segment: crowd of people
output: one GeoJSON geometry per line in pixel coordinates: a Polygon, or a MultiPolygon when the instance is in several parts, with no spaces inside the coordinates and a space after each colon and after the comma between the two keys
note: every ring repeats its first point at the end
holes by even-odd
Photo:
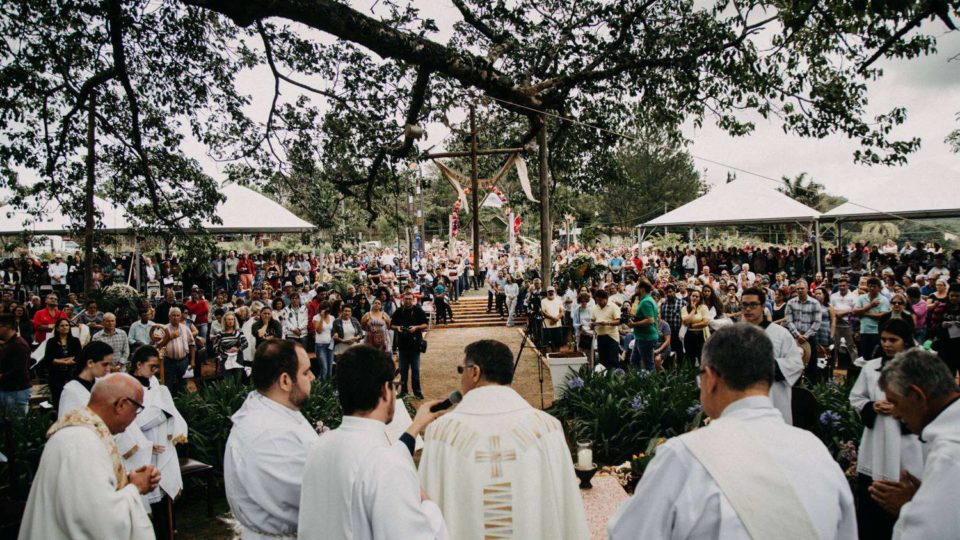
{"type": "Polygon", "coordinates": [[[591,257],[601,270],[583,283],[541,282],[538,259],[528,250],[485,244],[476,273],[464,248],[431,250],[411,262],[403,252],[268,256],[227,253],[210,263],[209,274],[189,282],[174,273],[161,294],[147,296],[128,328],[67,285],[40,298],[39,289],[7,288],[0,306],[0,394],[7,410],[27,407],[36,372],[46,376],[58,416],[32,488],[20,538],[121,537],[170,537],[170,503],[182,489],[174,447],[188,431],[171,398],[185,390],[184,380],[204,373],[250,381],[255,389],[234,417],[224,471],[228,500],[246,538],[480,538],[485,532],[525,538],[586,538],[586,521],[561,424],[512,391],[513,355],[506,345],[488,339],[467,346],[458,369],[463,400],[451,414],[431,410],[440,400],[425,401],[402,434],[386,435],[408,390],[423,401],[419,370],[431,313],[439,323],[453,319],[449,308],[469,287],[486,289],[489,310],[501,312],[508,325],[525,313],[539,347],[557,350],[568,344],[592,353],[608,369],[662,370],[685,364],[698,367],[701,403],[714,424],[662,446],[632,498],[610,522],[610,538],[760,538],[787,529],[807,538],[947,538],[957,518],[946,506],[952,479],[960,479],[955,421],[960,338],[960,251],[947,256],[923,244],[829,249],[819,271],[809,248],[711,250],[565,247],[555,255],[554,274],[579,257],[591,257]],[[858,460],[857,505],[840,469],[816,438],[794,426],[792,394],[798,380],[833,380],[836,368],[857,379],[849,399],[865,424],[858,460]],[[310,425],[300,413],[315,378],[334,378],[345,417],[342,426],[330,433],[310,425]],[[65,489],[57,480],[89,452],[84,481],[65,489]],[[709,451],[718,444],[738,449],[725,457],[709,451]],[[755,471],[746,485],[735,477],[745,467],[755,471]],[[417,468],[411,458],[418,443],[425,447],[417,468]]]}

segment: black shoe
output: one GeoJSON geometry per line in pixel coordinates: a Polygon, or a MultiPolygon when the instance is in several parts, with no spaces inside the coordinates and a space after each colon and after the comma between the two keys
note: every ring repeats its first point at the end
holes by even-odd
{"type": "Polygon", "coordinates": [[[419,400],[423,400],[425,399],[422,393],[417,393],[413,395],[415,396],[415,398],[419,400]]]}

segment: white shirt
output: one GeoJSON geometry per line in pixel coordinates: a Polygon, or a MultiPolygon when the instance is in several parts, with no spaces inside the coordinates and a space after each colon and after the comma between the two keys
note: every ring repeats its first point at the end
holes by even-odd
{"type": "Polygon", "coordinates": [[[304,470],[300,506],[311,510],[300,514],[298,537],[302,540],[431,540],[447,537],[438,506],[430,500],[421,502],[420,485],[411,455],[403,442],[390,444],[383,421],[345,415],[340,427],[323,436],[311,450],[304,470]]]}
{"type": "Polygon", "coordinates": [[[923,460],[920,442],[916,435],[902,433],[900,422],[893,416],[874,413],[872,409],[874,402],[887,399],[879,384],[880,373],[882,366],[882,358],[877,358],[864,364],[849,396],[851,406],[864,417],[863,409],[867,408],[871,410],[865,414],[875,416],[872,427],[865,425],[858,452],[857,472],[869,476],[875,480],[899,481],[901,470],[906,469],[918,479],[923,469],[923,460]]]}
{"type": "Polygon", "coordinates": [[[53,285],[61,285],[65,284],[65,280],[68,270],[67,264],[61,261],[60,263],[54,262],[49,263],[48,268],[48,273],[50,277],[50,283],[53,285]]]}
{"type": "Polygon", "coordinates": [[[773,345],[775,361],[780,372],[785,380],[775,380],[770,389],[770,398],[774,405],[781,413],[786,423],[792,425],[792,387],[796,384],[803,372],[802,351],[789,331],[780,325],[769,323],[764,330],[773,345]]]}
{"type": "Polygon", "coordinates": [[[294,411],[264,396],[256,391],[252,391],[242,406],[231,418],[233,425],[226,446],[224,464],[224,479],[226,495],[232,512],[243,528],[242,540],[257,540],[276,537],[296,537],[299,516],[301,484],[308,450],[320,438],[299,411],[294,411]]]}
{"type": "Polygon", "coordinates": [[[893,540],[941,540],[956,539],[960,530],[960,514],[956,508],[956,490],[960,482],[960,401],[954,401],[923,429],[921,437],[925,459],[920,488],[909,503],[902,507],[893,534],[893,540]]]}
{"type": "MultiPolygon", "coordinates": [[[[322,332],[318,333],[314,330],[315,342],[318,345],[330,344],[332,341],[332,329],[335,318],[331,315],[328,314],[323,321],[323,328],[322,332]]],[[[319,313],[314,316],[312,322],[315,324],[321,321],[321,316],[319,313]]]]}
{"type": "Polygon", "coordinates": [[[86,426],[70,426],[57,431],[45,444],[38,468],[31,487],[18,538],[22,540],[103,540],[108,539],[145,540],[154,538],[153,528],[136,486],[131,483],[119,490],[113,464],[107,447],[94,430],[86,426]]]}
{"type": "Polygon", "coordinates": [[[91,393],[86,387],[75,379],[69,381],[64,385],[59,402],[57,420],[61,419],[69,412],[75,409],[86,407],[88,405],[91,393]]]}
{"type": "MultiPolygon", "coordinates": [[[[648,466],[632,498],[621,506],[608,525],[611,540],[637,539],[736,540],[749,540],[750,536],[730,502],[707,471],[686,447],[679,436],[671,439],[657,448],[656,456],[648,466]]],[[[820,536],[820,540],[857,539],[856,518],[852,493],[844,475],[823,444],[811,433],[787,425],[768,397],[759,396],[741,399],[727,406],[720,417],[740,419],[757,442],[763,445],[793,487],[820,536]]],[[[700,429],[715,429],[714,425],[700,429]]]]}
{"type": "Polygon", "coordinates": [[[853,310],[855,307],[858,296],[856,292],[849,289],[846,295],[842,295],[839,290],[838,291],[830,295],[830,306],[837,310],[847,311],[847,314],[837,318],[838,325],[842,325],[849,326],[849,312],[853,310]]]}

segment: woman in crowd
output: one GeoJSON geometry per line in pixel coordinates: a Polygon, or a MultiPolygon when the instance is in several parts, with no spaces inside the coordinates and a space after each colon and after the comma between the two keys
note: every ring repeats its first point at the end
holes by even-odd
{"type": "MultiPolygon", "coordinates": [[[[65,384],[70,378],[76,364],[76,360],[82,349],[79,339],[72,335],[69,319],[61,318],[56,323],[53,336],[46,341],[42,365],[48,370],[48,383],[51,395],[51,400],[55,408],[59,407],[60,398],[65,384]]],[[[19,306],[17,310],[23,310],[19,306]]]]}
{"type": "Polygon", "coordinates": [[[774,302],[771,311],[771,321],[776,324],[785,324],[786,320],[786,305],[789,298],[789,290],[788,286],[781,286],[775,290],[774,297],[774,302]]]}
{"type": "Polygon", "coordinates": [[[909,300],[905,294],[895,294],[890,300],[890,311],[883,314],[879,320],[879,327],[883,328],[887,321],[894,319],[898,319],[903,320],[909,324],[915,329],[917,322],[913,313],[909,300]]]}
{"type": "Polygon", "coordinates": [[[707,285],[703,286],[701,291],[702,303],[707,309],[710,321],[723,316],[723,308],[716,291],[712,286],[707,285]]]}
{"type": "Polygon", "coordinates": [[[371,311],[371,306],[367,296],[365,292],[361,291],[355,299],[354,305],[352,306],[354,309],[354,315],[361,318],[371,311]]]}
{"type": "Polygon", "coordinates": [[[273,318],[274,312],[270,307],[264,306],[259,312],[259,319],[251,327],[251,332],[253,335],[255,343],[256,348],[265,341],[272,339],[282,339],[282,327],[280,323],[273,318]]]}
{"type": "Polygon", "coordinates": [[[698,365],[705,340],[709,333],[709,324],[710,318],[708,309],[702,303],[700,290],[691,290],[688,300],[688,304],[681,309],[681,319],[685,334],[683,338],[686,364],[691,365],[698,365]]]}
{"type": "Polygon", "coordinates": [[[833,309],[830,305],[829,294],[829,289],[818,288],[813,292],[813,296],[821,305],[821,324],[817,333],[817,358],[825,358],[826,368],[822,370],[815,363],[811,368],[808,364],[808,373],[813,374],[813,377],[807,377],[813,381],[821,380],[825,376],[828,380],[832,378],[833,373],[832,358],[832,354],[829,347],[833,341],[835,333],[835,319],[832,313],[833,309]]]}
{"type": "Polygon", "coordinates": [[[922,298],[921,293],[919,288],[915,286],[910,286],[906,291],[908,302],[913,313],[916,324],[916,338],[919,343],[923,343],[926,339],[927,331],[927,319],[928,305],[922,298]]]}
{"type": "Polygon", "coordinates": [[[18,306],[20,305],[14,307],[12,311],[15,319],[15,328],[17,329],[18,335],[24,338],[29,343],[31,343],[34,337],[34,329],[31,318],[28,315],[24,306],[18,306]]]}
{"type": "Polygon", "coordinates": [[[280,323],[281,327],[283,326],[284,313],[286,306],[282,298],[277,297],[273,299],[271,303],[272,315],[273,319],[280,323]]]}
{"type": "Polygon", "coordinates": [[[244,366],[248,364],[248,360],[244,354],[248,346],[247,342],[236,315],[232,310],[223,315],[221,325],[221,331],[212,337],[213,345],[213,352],[217,362],[217,371],[224,374],[225,378],[229,378],[238,382],[245,378],[244,366]]]}
{"type": "Polygon", "coordinates": [[[577,294],[577,304],[571,311],[571,317],[573,328],[575,342],[580,351],[589,351],[591,347],[593,338],[593,332],[591,329],[591,309],[590,307],[591,295],[585,290],[577,294]]]}
{"type": "Polygon", "coordinates": [[[313,317],[312,322],[314,331],[315,355],[314,365],[312,367],[316,377],[322,380],[328,379],[332,374],[332,368],[335,345],[332,332],[335,319],[330,313],[330,306],[329,302],[325,301],[320,304],[318,313],[313,317]]]}
{"type": "Polygon", "coordinates": [[[264,265],[264,270],[266,282],[270,285],[272,289],[277,289],[280,285],[280,280],[282,271],[275,254],[271,254],[268,261],[264,265]]]}
{"type": "Polygon", "coordinates": [[[947,302],[948,290],[948,281],[943,278],[938,278],[935,283],[935,292],[928,297],[927,300],[928,308],[933,309],[937,303],[947,302]]]}
{"type": "Polygon", "coordinates": [[[365,343],[373,346],[385,352],[391,350],[390,330],[391,322],[391,318],[382,310],[382,304],[379,299],[374,299],[371,311],[360,318],[360,325],[365,334],[365,343]]]}
{"type": "Polygon", "coordinates": [[[255,267],[253,260],[248,257],[245,253],[241,253],[238,260],[237,267],[237,271],[239,276],[240,290],[247,290],[253,286],[255,267]]]}
{"type": "Polygon", "coordinates": [[[58,420],[72,410],[85,407],[89,401],[91,391],[95,381],[109,373],[113,359],[113,350],[111,346],[101,341],[93,341],[83,348],[74,360],[73,378],[64,385],[58,407],[58,420]]]}
{"type": "Polygon", "coordinates": [[[363,330],[358,320],[352,316],[352,308],[348,305],[343,305],[340,310],[340,317],[334,321],[333,334],[335,344],[335,356],[339,356],[347,349],[363,339],[363,330]]]}
{"type": "Polygon", "coordinates": [[[897,354],[913,346],[913,327],[904,319],[891,319],[881,330],[880,338],[882,353],[880,357],[867,362],[863,367],[849,397],[851,406],[859,412],[865,426],[858,453],[857,468],[858,477],[857,486],[857,519],[860,539],[891,539],[896,516],[885,511],[871,496],[868,489],[874,481],[899,482],[903,469],[919,479],[923,466],[923,457],[920,441],[916,435],[911,434],[893,414],[894,408],[879,385],[880,370],[897,354]]]}
{"type": "Polygon", "coordinates": [[[151,463],[160,471],[161,477],[159,485],[144,497],[151,506],[155,535],[159,539],[172,540],[174,536],[172,509],[172,501],[178,497],[183,487],[178,457],[175,445],[187,443],[188,426],[174,404],[171,393],[156,377],[160,364],[159,354],[156,348],[149,346],[142,346],[134,353],[129,366],[130,373],[145,387],[142,408],[138,413],[134,422],[139,429],[152,446],[151,463]]]}

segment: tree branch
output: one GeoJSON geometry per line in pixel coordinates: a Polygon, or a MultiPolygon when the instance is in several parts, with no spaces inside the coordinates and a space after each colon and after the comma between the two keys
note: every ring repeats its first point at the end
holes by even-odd
{"type": "Polygon", "coordinates": [[[858,67],[858,73],[864,73],[868,68],[885,54],[909,32],[920,25],[926,18],[934,14],[932,10],[929,8],[920,13],[886,40],[871,56],[858,67]]]}

